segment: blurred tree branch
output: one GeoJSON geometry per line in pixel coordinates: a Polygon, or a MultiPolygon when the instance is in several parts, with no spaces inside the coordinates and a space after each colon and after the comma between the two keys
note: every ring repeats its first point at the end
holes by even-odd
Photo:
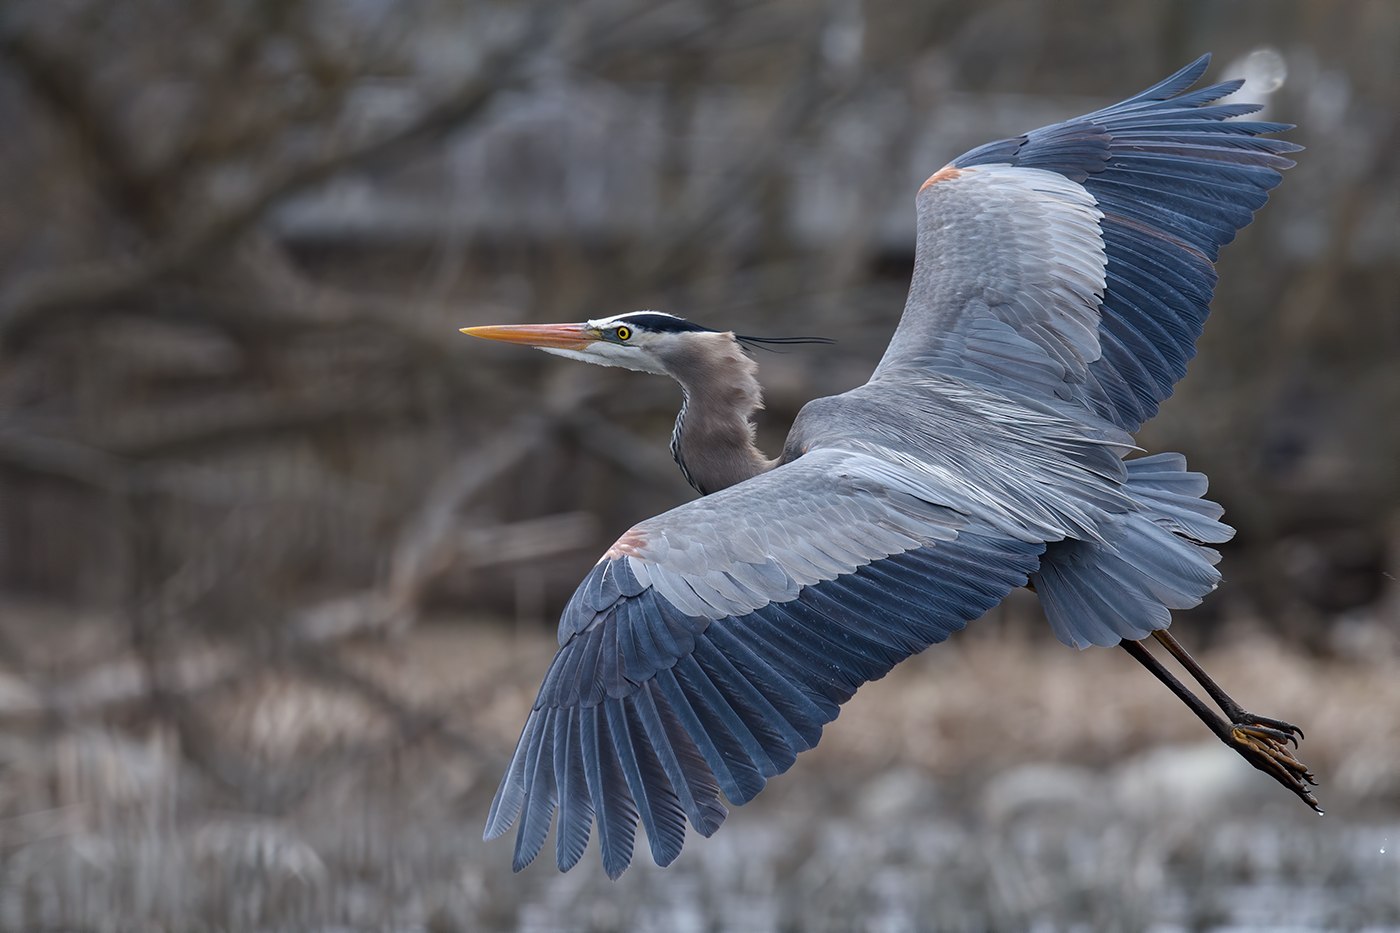
{"type": "MultiPolygon", "coordinates": [[[[321,153],[273,173],[239,201],[202,212],[194,225],[166,231],[140,255],[71,266],[52,273],[40,273],[10,286],[0,296],[0,344],[13,348],[60,312],[80,310],[126,297],[155,282],[194,266],[235,240],[283,201],[346,170],[366,168],[458,129],[483,114],[498,96],[521,85],[537,39],[532,31],[515,44],[490,51],[470,76],[388,132],[360,141],[336,140],[323,144],[321,153]]],[[[102,156],[102,181],[145,227],[156,228],[157,199],[131,163],[120,133],[101,119],[74,76],[83,72],[44,54],[35,43],[13,33],[0,33],[0,52],[20,68],[41,97],[66,117],[83,147],[102,156]]]]}

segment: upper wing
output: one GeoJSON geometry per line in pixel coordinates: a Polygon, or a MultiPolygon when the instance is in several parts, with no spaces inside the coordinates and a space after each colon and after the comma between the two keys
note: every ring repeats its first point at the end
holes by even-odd
{"type": "Polygon", "coordinates": [[[1066,399],[1132,432],[1153,415],[1185,371],[1208,312],[1216,278],[1213,262],[1220,248],[1248,223],[1292,161],[1280,155],[1302,147],[1260,135],[1290,129],[1288,124],[1228,120],[1259,109],[1251,104],[1210,105],[1241,86],[1237,80],[1186,93],[1210,63],[1206,55],[1164,81],[1126,101],[1085,116],[971,150],[929,178],[919,193],[916,264],[908,305],[876,377],[886,379],[927,367],[1009,392],[1066,399]]]}
{"type": "Polygon", "coordinates": [[[1016,539],[917,494],[918,481],[903,482],[893,467],[866,454],[820,449],[778,469],[643,522],[618,540],[580,586],[561,618],[559,651],[544,681],[488,818],[487,839],[502,834],[519,820],[514,866],[521,869],[539,853],[558,807],[557,863],[565,871],[580,859],[596,819],[606,872],[614,878],[629,865],[639,815],[658,865],[670,864],[682,847],[687,819],[702,835],[712,834],[726,815],[717,793],[743,804],[810,746],[858,686],[987,612],[1034,571],[1045,545],[1016,539]]]}

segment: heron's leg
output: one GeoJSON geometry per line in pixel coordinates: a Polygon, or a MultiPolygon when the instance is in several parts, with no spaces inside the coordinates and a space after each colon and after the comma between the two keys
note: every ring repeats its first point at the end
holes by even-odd
{"type": "Polygon", "coordinates": [[[1268,774],[1299,797],[1318,813],[1322,811],[1316,798],[1308,788],[1316,783],[1311,771],[1289,752],[1286,743],[1267,734],[1258,734],[1238,723],[1225,721],[1163,666],[1140,641],[1121,641],[1122,647],[1188,706],[1214,734],[1256,768],[1268,774]]]}
{"type": "Polygon", "coordinates": [[[1227,741],[1228,725],[1217,714],[1192,691],[1183,684],[1160,663],[1141,642],[1125,640],[1119,643],[1131,656],[1146,668],[1169,689],[1219,737],[1227,741]]]}
{"type": "Polygon", "coordinates": [[[1304,735],[1300,728],[1285,721],[1257,715],[1247,711],[1221,688],[1203,668],[1167,630],[1157,630],[1151,634],[1183,666],[1210,696],[1233,724],[1259,737],[1267,737],[1280,742],[1292,742],[1295,747],[1304,735]]]}

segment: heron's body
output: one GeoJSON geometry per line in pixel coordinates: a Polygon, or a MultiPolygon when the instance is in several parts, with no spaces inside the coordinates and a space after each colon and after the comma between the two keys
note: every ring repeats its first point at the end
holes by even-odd
{"type": "Polygon", "coordinates": [[[704,496],[632,527],[608,550],[581,585],[559,622],[560,652],[548,672],[488,821],[488,836],[518,824],[516,867],[538,854],[558,808],[558,867],[576,864],[595,824],[609,875],[627,867],[639,818],[660,865],[679,854],[687,822],[708,836],[725,816],[718,795],[743,803],[812,744],[858,686],[980,616],[1018,586],[1033,586],[1059,639],[1075,647],[1122,645],[1166,683],[1228,744],[1314,805],[1307,771],[1285,749],[1294,727],[1247,713],[1219,689],[1169,637],[1170,610],[1194,606],[1220,582],[1212,544],[1230,538],[1220,507],[1202,498],[1207,482],[1175,453],[1127,459],[1136,432],[1182,376],[1210,306],[1216,253],[1265,201],[1295,145],[1262,137],[1283,125],[1224,121],[1255,108],[1213,104],[1237,84],[1185,92],[1204,70],[1204,59],[1134,98],[1091,115],[975,149],[931,176],[918,194],[919,234],[909,301],[888,349],[868,384],[803,407],[778,458],[756,449],[750,418],[762,394],[744,339],[650,311],[576,325],[472,328],[469,333],[546,347],[567,356],[673,376],[685,392],[671,447],[684,474],[704,496]],[[1186,664],[1227,714],[1222,721],[1161,668],[1137,641],[1153,634],[1186,664]]]}

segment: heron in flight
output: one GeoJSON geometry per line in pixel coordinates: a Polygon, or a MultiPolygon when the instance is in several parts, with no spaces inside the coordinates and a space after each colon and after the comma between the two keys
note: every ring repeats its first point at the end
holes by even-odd
{"type": "Polygon", "coordinates": [[[595,823],[605,872],[615,878],[630,864],[639,819],[657,864],[668,865],[681,852],[687,824],[706,837],[728,814],[719,797],[743,805],[811,746],[857,688],[980,617],[1018,587],[1033,587],[1056,636],[1069,647],[1121,646],[1174,692],[1221,740],[1315,809],[1312,774],[1291,752],[1302,732],[1287,722],[1250,713],[1221,689],[1167,632],[1173,610],[1195,606],[1220,582],[1214,545],[1232,537],[1220,506],[1203,498],[1208,482],[1176,452],[1134,457],[1132,434],[1153,415],[1186,369],[1213,295],[1216,256],[1261,206],[1300,146],[1271,137],[1287,124],[1236,120],[1259,106],[1216,101],[1241,87],[1237,80],[1190,91],[1209,63],[1208,55],[1138,95],[1091,114],[976,148],[933,173],[917,192],[917,254],[906,307],[888,348],[866,385],[803,406],[776,459],[756,448],[752,419],[762,393],[747,347],[764,342],[649,310],[575,324],[470,327],[469,335],[532,346],[586,362],[669,376],[681,384],[684,399],[671,442],[674,459],[701,497],[634,526],[609,547],[575,592],[559,623],[559,645],[488,815],[487,839],[518,825],[513,866],[519,871],[540,853],[557,812],[557,866],[566,871],[580,860],[595,823]],[[1150,637],[1178,660],[1221,710],[1222,716],[1168,672],[1146,645],[1150,637]]]}

